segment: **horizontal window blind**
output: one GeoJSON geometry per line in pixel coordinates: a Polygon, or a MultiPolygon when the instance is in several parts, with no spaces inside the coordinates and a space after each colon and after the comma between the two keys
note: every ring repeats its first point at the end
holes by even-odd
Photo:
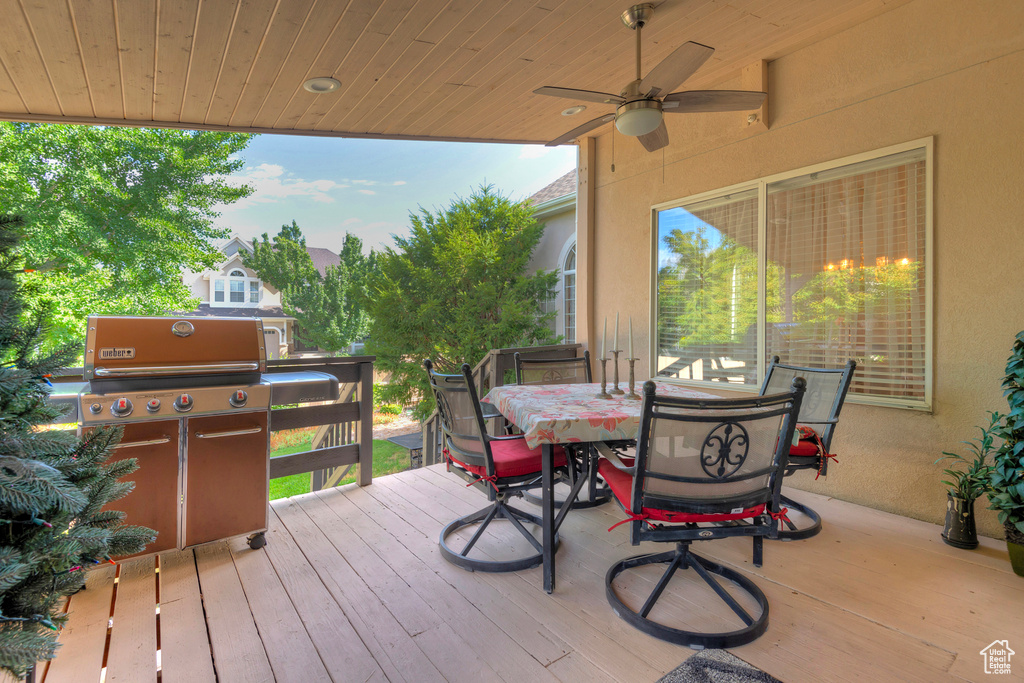
{"type": "Polygon", "coordinates": [[[767,258],[769,266],[766,287],[770,298],[777,293],[779,305],[768,307],[766,342],[767,356],[778,355],[787,363],[812,367],[839,366],[851,357],[859,364],[850,393],[918,401],[925,399],[925,242],[926,236],[925,165],[922,150],[831,170],[825,180],[813,174],[767,186],[767,258]]]}
{"type": "Polygon", "coordinates": [[[756,342],[763,340],[767,358],[777,355],[787,364],[815,367],[839,367],[851,358],[859,364],[850,392],[912,406],[928,405],[927,386],[927,181],[926,149],[921,148],[762,184],[765,243],[758,245],[759,190],[755,188],[661,210],[656,213],[657,245],[656,320],[657,375],[683,379],[759,385],[756,342]],[[757,327],[757,304],[765,305],[765,326],[757,327]],[[766,280],[759,289],[757,278],[758,259],[762,260],[766,280]]]}
{"type": "Polygon", "coordinates": [[[658,376],[746,384],[757,383],[757,189],[658,213],[658,323],[657,334],[658,376]]]}

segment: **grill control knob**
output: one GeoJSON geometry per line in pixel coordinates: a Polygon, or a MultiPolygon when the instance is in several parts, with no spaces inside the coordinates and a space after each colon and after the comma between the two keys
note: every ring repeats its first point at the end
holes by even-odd
{"type": "Polygon", "coordinates": [[[193,399],[189,394],[183,393],[174,401],[173,406],[176,411],[181,412],[187,412],[192,410],[193,406],[193,399]]]}
{"type": "Polygon", "coordinates": [[[90,412],[93,414],[98,414],[102,411],[102,407],[100,403],[92,403],[89,408],[90,412]]]}
{"type": "Polygon", "coordinates": [[[148,411],[152,413],[157,412],[160,408],[161,402],[158,398],[153,398],[148,401],[146,406],[148,411]]]}
{"type": "Polygon", "coordinates": [[[130,415],[133,409],[133,404],[128,398],[122,397],[115,400],[111,407],[111,413],[116,417],[124,417],[130,415]]]}
{"type": "Polygon", "coordinates": [[[234,407],[239,408],[245,406],[248,397],[246,391],[239,389],[234,392],[228,402],[234,407]]]}

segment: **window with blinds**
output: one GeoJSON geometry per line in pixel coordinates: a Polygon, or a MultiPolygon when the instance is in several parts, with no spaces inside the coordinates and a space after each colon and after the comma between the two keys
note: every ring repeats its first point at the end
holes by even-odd
{"type": "Polygon", "coordinates": [[[921,407],[930,406],[928,259],[928,145],[808,173],[797,172],[755,182],[738,191],[656,210],[657,270],[656,373],[663,377],[759,386],[768,359],[778,354],[785,363],[811,367],[836,367],[853,358],[858,364],[850,394],[875,403],[921,407]]]}
{"type": "Polygon", "coordinates": [[[749,384],[757,383],[758,244],[757,237],[758,193],[754,189],[659,212],[657,364],[657,376],[684,379],[749,384]]]}

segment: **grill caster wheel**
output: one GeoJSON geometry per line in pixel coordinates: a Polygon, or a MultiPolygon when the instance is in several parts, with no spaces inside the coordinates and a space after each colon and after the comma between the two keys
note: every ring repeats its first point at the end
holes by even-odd
{"type": "Polygon", "coordinates": [[[260,549],[266,545],[267,541],[266,542],[265,532],[260,532],[250,535],[247,539],[249,547],[254,550],[260,549]]]}

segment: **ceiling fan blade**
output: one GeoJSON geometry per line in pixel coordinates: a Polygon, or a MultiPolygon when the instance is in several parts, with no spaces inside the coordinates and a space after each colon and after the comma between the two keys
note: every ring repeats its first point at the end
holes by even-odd
{"type": "Polygon", "coordinates": [[[655,97],[662,93],[669,92],[680,85],[702,66],[714,52],[714,48],[690,41],[683,44],[650,71],[642,81],[639,89],[639,93],[644,93],[651,97],[655,97]]]}
{"type": "Polygon", "coordinates": [[[601,103],[614,104],[620,104],[624,102],[624,98],[613,94],[593,91],[549,86],[544,86],[533,91],[535,94],[601,103]]]}
{"type": "Polygon", "coordinates": [[[739,111],[747,111],[759,108],[768,93],[757,91],[710,90],[696,90],[671,93],[665,97],[662,105],[664,113],[693,113],[739,111]]]}
{"type": "Polygon", "coordinates": [[[663,119],[661,125],[651,132],[637,137],[642,145],[646,148],[648,152],[652,152],[667,146],[669,142],[667,129],[663,119]]]}
{"type": "Polygon", "coordinates": [[[571,130],[559,137],[545,144],[545,146],[558,146],[576,138],[613,120],[615,117],[615,113],[610,113],[587,122],[571,130]]]}

